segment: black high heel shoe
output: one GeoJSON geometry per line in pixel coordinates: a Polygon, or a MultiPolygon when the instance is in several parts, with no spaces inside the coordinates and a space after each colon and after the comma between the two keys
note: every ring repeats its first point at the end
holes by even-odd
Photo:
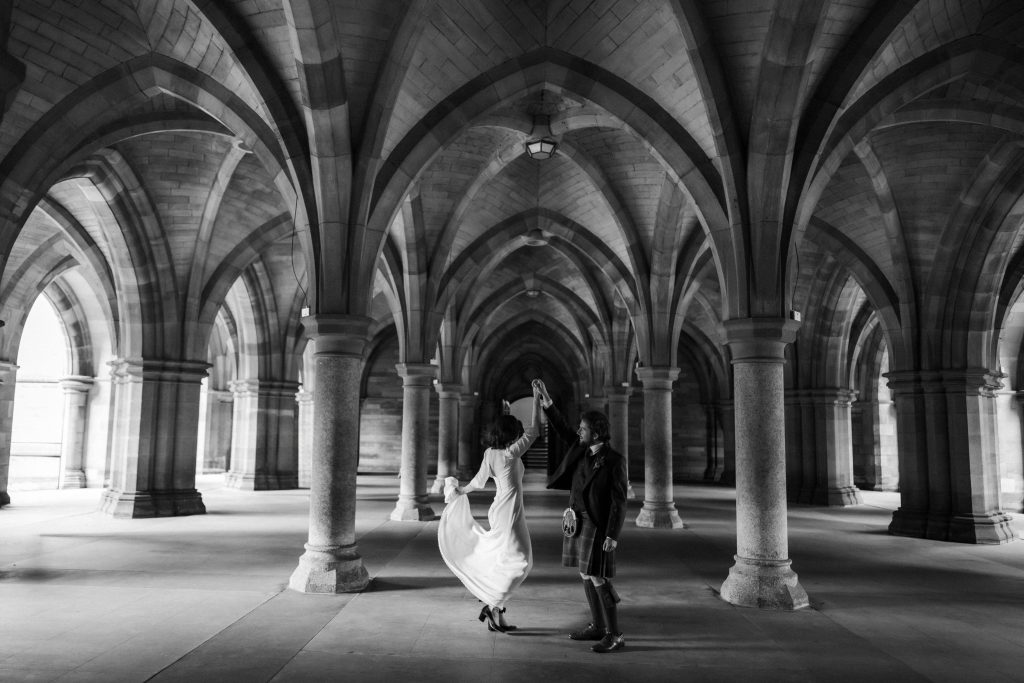
{"type": "Polygon", "coordinates": [[[516,630],[517,626],[505,623],[504,616],[506,608],[502,607],[492,611],[492,616],[496,611],[498,614],[497,620],[498,625],[503,632],[508,632],[516,630]]]}
{"type": "Polygon", "coordinates": [[[482,609],[479,615],[479,621],[485,622],[489,631],[496,632],[505,632],[503,630],[495,618],[490,607],[485,605],[482,609]]]}

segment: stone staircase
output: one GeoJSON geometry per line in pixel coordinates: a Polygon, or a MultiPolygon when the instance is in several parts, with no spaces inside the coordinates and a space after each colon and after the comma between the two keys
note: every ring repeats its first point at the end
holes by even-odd
{"type": "Polygon", "coordinates": [[[540,439],[523,455],[523,464],[527,470],[546,472],[547,466],[547,447],[545,443],[539,443],[540,439]]]}

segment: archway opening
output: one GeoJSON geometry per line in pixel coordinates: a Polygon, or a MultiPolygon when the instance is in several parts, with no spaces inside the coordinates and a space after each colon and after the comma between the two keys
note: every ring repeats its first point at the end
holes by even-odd
{"type": "Polygon", "coordinates": [[[19,368],[15,388],[12,427],[9,491],[55,489],[60,488],[62,442],[64,409],[60,379],[67,375],[69,353],[67,336],[55,309],[45,296],[38,296],[29,312],[20,341],[17,363],[19,368]]]}

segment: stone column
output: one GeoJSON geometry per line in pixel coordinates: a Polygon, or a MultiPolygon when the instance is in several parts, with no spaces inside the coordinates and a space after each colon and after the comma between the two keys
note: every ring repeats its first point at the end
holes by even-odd
{"type": "Polygon", "coordinates": [[[303,389],[296,393],[298,416],[298,488],[311,488],[311,467],[313,450],[314,406],[314,392],[303,389]]]}
{"type": "Polygon", "coordinates": [[[230,457],[232,446],[234,395],[231,391],[207,389],[204,450],[203,459],[203,472],[208,474],[224,472],[230,465],[230,457]]]}
{"type": "MultiPolygon", "coordinates": [[[[607,386],[605,392],[607,397],[608,415],[612,437],[612,445],[624,456],[627,466],[627,479],[628,477],[629,455],[629,433],[628,429],[629,421],[629,400],[632,390],[630,386],[607,386]]],[[[628,482],[627,499],[635,499],[636,495],[630,482],[628,482]]]]}
{"type": "Polygon", "coordinates": [[[851,405],[857,393],[846,389],[819,389],[813,392],[815,403],[822,418],[825,441],[825,450],[826,496],[828,505],[839,507],[862,504],[861,493],[853,483],[853,462],[851,405]]]}
{"type": "Polygon", "coordinates": [[[887,373],[898,411],[898,434],[900,449],[900,482],[901,506],[894,514],[889,529],[892,534],[978,544],[1002,544],[1018,538],[1010,524],[1010,517],[1000,509],[998,461],[994,390],[1000,386],[999,377],[981,367],[932,371],[896,371],[887,373]]]}
{"type": "Polygon", "coordinates": [[[205,514],[205,507],[195,485],[201,381],[207,374],[208,363],[201,361],[119,359],[111,362],[114,397],[110,445],[111,474],[109,487],[105,492],[100,506],[102,511],[119,518],[135,518],[205,514]]]}
{"type": "Polygon", "coordinates": [[[0,507],[11,503],[8,491],[9,479],[9,467],[11,451],[11,441],[13,422],[14,395],[16,384],[17,365],[7,361],[0,361],[0,507]]]}
{"type": "Polygon", "coordinates": [[[234,393],[234,407],[231,465],[226,481],[228,487],[245,490],[277,490],[298,488],[298,468],[295,396],[299,386],[297,382],[273,380],[245,379],[232,382],[231,386],[234,393]]]}
{"type": "Polygon", "coordinates": [[[750,607],[781,609],[798,609],[809,605],[808,597],[791,566],[789,557],[785,473],[784,363],[786,345],[794,341],[798,323],[783,319],[738,319],[724,322],[726,342],[732,354],[736,431],[736,478],[737,552],[734,564],[721,588],[721,597],[732,604],[750,607]]]}
{"type": "Polygon", "coordinates": [[[95,379],[91,377],[75,375],[62,378],[60,384],[64,394],[64,413],[61,452],[62,470],[60,480],[60,489],[86,488],[86,475],[84,467],[86,429],[88,422],[88,398],[95,379]]]}
{"type": "Polygon", "coordinates": [[[428,448],[429,393],[437,370],[436,366],[428,364],[397,364],[397,370],[403,381],[402,447],[400,473],[400,492],[396,506],[389,518],[394,521],[427,521],[437,518],[428,503],[426,480],[428,448]]]}
{"type": "Polygon", "coordinates": [[[672,384],[678,376],[680,369],[672,367],[642,367],[635,370],[643,385],[644,407],[645,461],[645,497],[643,506],[636,520],[636,526],[647,528],[686,528],[676,510],[673,498],[672,435],[672,421],[671,394],[672,384]]]}
{"type": "Polygon", "coordinates": [[[723,437],[723,469],[720,480],[721,484],[735,485],[735,464],[736,460],[735,437],[735,422],[734,405],[732,400],[721,400],[719,406],[722,421],[723,437]]]}
{"type": "Polygon", "coordinates": [[[475,437],[476,409],[478,402],[478,398],[474,393],[464,392],[459,396],[459,442],[457,476],[461,482],[472,478],[475,474],[473,467],[473,455],[477,448],[477,441],[475,437]]]}
{"type": "Polygon", "coordinates": [[[355,535],[356,481],[359,441],[360,402],[359,391],[364,364],[363,356],[372,319],[343,315],[315,315],[302,318],[306,334],[316,342],[314,361],[316,380],[314,391],[309,534],[305,550],[289,580],[289,588],[306,593],[338,593],[362,590],[370,581],[359,553],[355,535]]]}
{"type": "Polygon", "coordinates": [[[453,384],[439,384],[435,386],[439,399],[438,447],[436,477],[430,493],[443,493],[444,479],[450,476],[456,476],[458,459],[459,443],[459,406],[461,386],[453,384]]]}

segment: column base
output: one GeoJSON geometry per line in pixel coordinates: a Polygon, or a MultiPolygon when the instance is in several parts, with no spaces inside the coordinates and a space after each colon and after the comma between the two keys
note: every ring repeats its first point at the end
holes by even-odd
{"type": "Polygon", "coordinates": [[[298,565],[289,579],[289,589],[305,593],[332,594],[361,591],[369,584],[370,580],[356,546],[330,548],[313,548],[306,544],[306,551],[299,559],[298,565]]]}
{"type": "Polygon", "coordinates": [[[739,606],[763,609],[794,610],[809,607],[809,599],[804,589],[799,583],[796,573],[791,570],[791,560],[762,560],[743,558],[734,555],[735,562],[721,588],[721,597],[729,603],[739,606]]]}
{"type": "Polygon", "coordinates": [[[627,500],[636,500],[637,496],[630,482],[627,482],[627,500]]]}
{"type": "Polygon", "coordinates": [[[635,522],[636,526],[642,528],[652,528],[681,529],[686,527],[677,512],[673,503],[652,503],[646,500],[635,522]]]}
{"type": "Polygon", "coordinates": [[[390,515],[390,520],[395,521],[411,521],[416,522],[437,520],[437,517],[429,505],[412,500],[399,500],[390,515]]]}
{"type": "Polygon", "coordinates": [[[843,486],[845,487],[829,488],[827,492],[827,504],[831,507],[843,507],[862,504],[863,500],[859,489],[855,486],[843,486]]]}
{"type": "Polygon", "coordinates": [[[60,489],[71,489],[86,488],[86,473],[82,470],[65,470],[62,475],[60,485],[60,489]]]}
{"type": "Polygon", "coordinates": [[[995,513],[974,515],[957,515],[952,517],[949,524],[949,540],[955,542],[978,544],[1004,544],[1017,540],[1018,536],[1010,525],[1011,521],[1010,516],[1000,511],[995,513]]]}
{"type": "Polygon", "coordinates": [[[1000,511],[986,514],[936,515],[907,511],[900,508],[893,513],[893,518],[888,529],[891,535],[921,538],[933,540],[977,544],[1004,544],[1019,539],[1011,525],[1011,517],[1000,511]]]}
{"type": "Polygon", "coordinates": [[[429,494],[442,494],[444,490],[444,481],[446,477],[452,475],[442,475],[438,474],[429,490],[429,494]]]}
{"type": "Polygon", "coordinates": [[[194,515],[207,513],[199,491],[193,490],[146,492],[124,492],[108,489],[103,495],[100,505],[100,511],[116,518],[128,519],[194,515]]]}

